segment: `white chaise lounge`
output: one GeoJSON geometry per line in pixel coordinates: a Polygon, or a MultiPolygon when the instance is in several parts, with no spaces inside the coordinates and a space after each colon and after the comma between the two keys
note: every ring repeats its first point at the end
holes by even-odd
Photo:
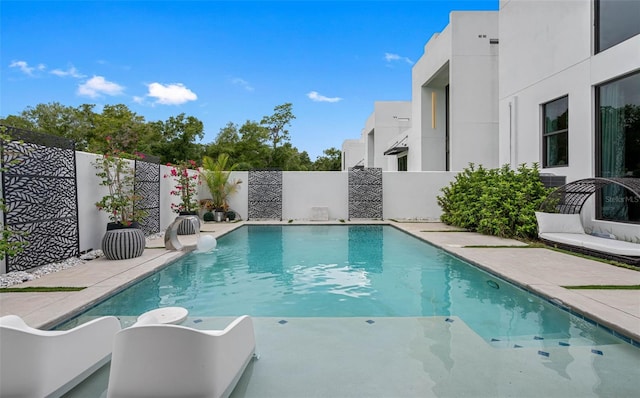
{"type": "Polygon", "coordinates": [[[169,397],[229,397],[253,356],[255,349],[255,339],[252,319],[246,315],[236,319],[223,330],[199,330],[177,325],[151,324],[139,324],[123,330],[115,336],[107,395],[109,398],[140,397],[158,398],[169,397]]]}
{"type": "Polygon", "coordinates": [[[8,315],[0,318],[0,397],[60,397],[109,361],[114,337],[121,328],[119,320],[112,316],[98,318],[66,331],[44,331],[30,327],[17,315],[8,315]]]}
{"type": "Polygon", "coordinates": [[[640,244],[586,234],[583,227],[579,214],[563,214],[535,212],[538,224],[538,235],[540,239],[550,244],[570,249],[575,249],[584,253],[598,255],[627,262],[631,264],[640,264],[640,244]]]}

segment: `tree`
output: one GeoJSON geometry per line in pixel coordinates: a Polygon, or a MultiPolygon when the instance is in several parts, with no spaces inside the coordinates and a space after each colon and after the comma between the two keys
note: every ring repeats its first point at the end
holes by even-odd
{"type": "Polygon", "coordinates": [[[288,171],[306,171],[312,169],[312,164],[306,152],[300,153],[297,148],[293,147],[290,143],[286,143],[278,148],[277,147],[273,154],[273,166],[288,171]]]}
{"type": "Polygon", "coordinates": [[[225,127],[221,128],[215,140],[210,144],[206,145],[205,150],[206,155],[212,158],[217,158],[220,154],[224,153],[228,154],[232,162],[235,163],[237,156],[236,152],[240,140],[240,136],[238,130],[238,126],[232,122],[228,122],[225,127]]]}
{"type": "Polygon", "coordinates": [[[267,144],[269,133],[267,129],[254,121],[247,121],[239,128],[240,138],[235,151],[237,155],[236,163],[238,163],[237,170],[246,170],[264,168],[269,167],[269,162],[272,156],[271,149],[267,144]]]}
{"type": "Polygon", "coordinates": [[[161,156],[161,162],[166,163],[177,163],[191,159],[201,159],[203,151],[202,145],[195,143],[196,139],[202,139],[204,135],[203,130],[203,123],[198,119],[192,116],[186,116],[183,112],[177,116],[172,116],[164,122],[160,122],[156,125],[160,132],[164,142],[158,147],[156,152],[161,156]]]}
{"type": "Polygon", "coordinates": [[[124,152],[131,154],[138,152],[144,152],[148,153],[151,149],[150,143],[158,139],[159,136],[153,131],[145,120],[143,116],[139,115],[132,111],[124,104],[117,104],[115,105],[105,105],[101,114],[94,114],[93,119],[93,124],[94,128],[90,137],[89,150],[98,153],[102,153],[109,150],[110,146],[114,145],[124,152]],[[107,136],[111,141],[111,145],[107,141],[107,136]]]}
{"type": "Polygon", "coordinates": [[[94,105],[82,105],[78,108],[74,108],[70,106],[65,106],[57,102],[45,104],[39,104],[34,107],[29,106],[18,115],[10,115],[1,122],[10,126],[49,134],[67,138],[75,141],[77,150],[87,150],[91,139],[91,133],[93,130],[93,110],[94,105]]]}
{"type": "Polygon", "coordinates": [[[292,112],[292,103],[284,103],[286,104],[279,105],[274,108],[274,114],[270,116],[266,116],[261,120],[260,124],[268,129],[269,137],[274,152],[279,144],[284,141],[289,141],[289,132],[285,127],[290,125],[291,120],[296,118],[292,112]]]}
{"type": "Polygon", "coordinates": [[[313,170],[320,171],[341,171],[341,151],[334,147],[323,150],[324,156],[319,156],[316,160],[313,165],[313,170]]]}

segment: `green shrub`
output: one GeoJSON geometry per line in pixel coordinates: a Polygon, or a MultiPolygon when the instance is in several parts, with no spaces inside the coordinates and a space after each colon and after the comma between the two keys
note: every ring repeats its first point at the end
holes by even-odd
{"type": "Polygon", "coordinates": [[[210,211],[208,211],[203,214],[203,220],[207,222],[214,221],[215,218],[213,213],[210,211]]]}
{"type": "Polygon", "coordinates": [[[538,165],[534,163],[532,169],[523,164],[515,172],[507,164],[498,169],[486,169],[479,165],[477,170],[472,162],[469,167],[459,173],[450,185],[442,189],[443,195],[436,198],[442,210],[441,221],[445,223],[485,234],[503,237],[522,238],[531,238],[537,235],[537,224],[534,212],[539,208],[541,203],[549,193],[540,180],[538,165]]]}

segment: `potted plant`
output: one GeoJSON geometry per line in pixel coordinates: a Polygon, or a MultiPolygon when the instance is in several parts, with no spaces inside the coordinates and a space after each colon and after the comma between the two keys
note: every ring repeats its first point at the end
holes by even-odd
{"type": "Polygon", "coordinates": [[[107,213],[110,221],[107,225],[107,231],[102,241],[102,249],[106,257],[113,260],[133,258],[141,256],[144,250],[146,240],[143,232],[139,227],[138,221],[146,216],[146,211],[139,209],[135,204],[143,198],[134,191],[135,172],[127,158],[134,159],[143,155],[129,155],[118,149],[111,138],[107,137],[107,150],[93,164],[97,170],[96,175],[101,178],[100,185],[108,187],[108,194],[95,204],[98,209],[107,213]]]}
{"type": "Polygon", "coordinates": [[[175,165],[167,164],[171,168],[169,174],[165,174],[163,178],[173,178],[176,184],[170,194],[179,198],[179,203],[171,203],[171,209],[176,212],[181,216],[190,216],[191,222],[182,222],[178,228],[178,234],[182,235],[195,234],[197,228],[199,231],[200,225],[199,219],[197,216],[197,212],[200,207],[197,197],[197,187],[200,183],[199,174],[190,171],[197,168],[196,162],[192,160],[179,163],[175,165]]]}
{"type": "Polygon", "coordinates": [[[215,160],[207,156],[203,157],[203,170],[202,175],[211,193],[214,211],[214,215],[215,221],[222,221],[226,218],[226,214],[229,209],[228,199],[231,194],[236,193],[242,181],[239,179],[230,179],[231,172],[237,167],[238,164],[228,165],[229,156],[223,153],[215,160]]]}
{"type": "Polygon", "coordinates": [[[214,216],[213,209],[214,211],[213,200],[211,199],[202,199],[200,202],[200,207],[206,211],[203,215],[203,220],[208,222],[213,221],[214,221],[214,216]]]}

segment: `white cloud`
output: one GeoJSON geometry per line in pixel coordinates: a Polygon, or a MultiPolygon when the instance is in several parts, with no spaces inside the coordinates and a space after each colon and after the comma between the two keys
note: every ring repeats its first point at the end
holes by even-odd
{"type": "Polygon", "coordinates": [[[397,54],[391,53],[385,53],[385,60],[389,63],[396,61],[404,61],[412,66],[414,63],[412,60],[407,57],[401,56],[397,54]]]}
{"type": "Polygon", "coordinates": [[[95,76],[90,79],[84,83],[79,85],[78,90],[78,94],[82,96],[87,96],[93,98],[99,97],[104,94],[112,96],[119,95],[123,93],[124,87],[112,82],[107,81],[104,77],[100,76],[95,76]]]}
{"type": "Polygon", "coordinates": [[[33,73],[35,70],[42,71],[46,69],[46,67],[44,64],[40,64],[36,67],[29,66],[27,62],[25,61],[14,61],[8,66],[14,68],[18,68],[25,74],[33,77],[33,73]]]}
{"type": "Polygon", "coordinates": [[[245,80],[241,78],[233,78],[231,81],[232,84],[241,86],[243,88],[248,91],[254,91],[254,88],[245,80]]]}
{"type": "Polygon", "coordinates": [[[315,91],[310,91],[312,92],[307,93],[307,97],[313,101],[316,102],[328,102],[332,103],[341,101],[343,99],[339,97],[327,97],[322,95],[315,91]]]}
{"type": "Polygon", "coordinates": [[[64,77],[68,76],[76,78],[82,78],[87,77],[79,72],[76,68],[72,66],[67,70],[66,71],[59,69],[55,69],[51,71],[50,72],[50,73],[60,77],[64,77]]]}
{"type": "Polygon", "coordinates": [[[147,96],[156,98],[155,103],[167,105],[179,105],[189,101],[193,101],[197,99],[197,95],[180,83],[169,84],[165,85],[156,82],[148,85],[148,92],[147,96]]]}

